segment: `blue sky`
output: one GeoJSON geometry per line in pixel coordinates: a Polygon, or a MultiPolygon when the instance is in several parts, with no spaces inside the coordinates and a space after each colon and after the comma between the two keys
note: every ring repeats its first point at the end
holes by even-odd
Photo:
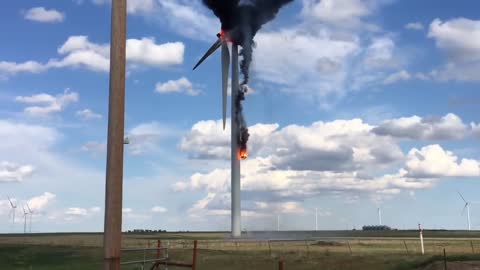
{"type": "MultiPolygon", "coordinates": [[[[251,73],[250,92],[245,103],[245,116],[250,129],[250,157],[242,163],[242,227],[248,230],[276,228],[276,217],[280,215],[282,229],[313,229],[315,208],[319,210],[319,229],[342,229],[377,223],[377,207],[383,208],[383,223],[398,228],[414,228],[418,222],[432,228],[465,229],[467,225],[458,190],[471,202],[472,228],[480,229],[480,205],[474,203],[478,195],[480,172],[480,122],[477,108],[479,104],[480,30],[479,4],[471,1],[326,0],[294,0],[257,34],[251,73]]],[[[19,232],[23,230],[22,204],[32,207],[32,232],[103,230],[103,215],[107,121],[110,5],[108,0],[72,0],[65,1],[10,1],[0,9],[0,31],[4,34],[0,54],[0,232],[19,232]],[[7,196],[16,204],[16,223],[12,225],[12,215],[7,196]]],[[[125,147],[124,208],[124,229],[143,228],[178,230],[228,230],[230,226],[229,209],[229,132],[221,129],[220,58],[218,52],[194,72],[190,69],[216,38],[220,22],[197,0],[128,0],[128,21],[126,103],[126,134],[132,143],[125,147]]]]}

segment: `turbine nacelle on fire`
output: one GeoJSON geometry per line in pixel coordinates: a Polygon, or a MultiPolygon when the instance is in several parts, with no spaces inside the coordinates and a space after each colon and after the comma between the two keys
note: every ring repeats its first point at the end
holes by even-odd
{"type": "Polygon", "coordinates": [[[228,42],[232,41],[228,38],[228,34],[222,30],[221,32],[217,34],[218,39],[208,50],[196,64],[193,69],[194,70],[205,60],[212,54],[220,47],[222,47],[221,51],[221,55],[222,61],[221,59],[222,75],[222,110],[223,124],[223,128],[225,131],[226,121],[226,112],[227,92],[229,72],[230,60],[230,54],[228,46],[228,42]]]}

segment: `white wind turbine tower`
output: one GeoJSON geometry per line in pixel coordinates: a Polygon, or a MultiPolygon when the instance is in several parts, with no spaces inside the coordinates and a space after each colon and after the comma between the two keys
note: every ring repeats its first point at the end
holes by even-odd
{"type": "Polygon", "coordinates": [[[29,224],[30,230],[29,230],[31,234],[32,230],[32,220],[33,212],[29,206],[28,202],[25,204],[27,205],[28,213],[30,216],[29,224]]]}
{"type": "Polygon", "coordinates": [[[277,231],[280,231],[280,216],[281,215],[277,214],[277,231]]]}
{"type": "Polygon", "coordinates": [[[465,211],[466,208],[467,212],[467,216],[468,228],[469,232],[471,230],[470,213],[470,202],[466,201],[462,194],[458,191],[457,191],[460,196],[465,203],[465,205],[462,211],[462,215],[465,211]]]}
{"type": "Polygon", "coordinates": [[[14,226],[15,222],[15,214],[17,206],[16,203],[13,202],[10,198],[11,197],[7,197],[9,201],[11,207],[12,217],[12,223],[14,226]]]}
{"type": "Polygon", "coordinates": [[[315,208],[315,231],[318,231],[318,208],[315,208]]]}
{"type": "Polygon", "coordinates": [[[382,225],[382,218],[381,207],[378,207],[377,212],[378,210],[378,215],[379,225],[382,225]]]}
{"type": "Polygon", "coordinates": [[[423,233],[423,229],[420,223],[418,224],[419,232],[419,236],[420,238],[421,250],[423,256],[425,252],[424,246],[423,233]]]}
{"type": "Polygon", "coordinates": [[[26,210],[24,205],[22,205],[24,218],[24,233],[26,233],[26,229],[27,219],[28,212],[26,210]]]}

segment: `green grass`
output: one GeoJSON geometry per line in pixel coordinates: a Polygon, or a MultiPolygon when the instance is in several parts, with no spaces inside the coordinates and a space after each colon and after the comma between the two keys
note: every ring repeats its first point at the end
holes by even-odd
{"type": "Polygon", "coordinates": [[[102,253],[100,248],[59,247],[47,246],[12,246],[0,246],[0,268],[7,270],[33,269],[38,270],[45,270],[70,269],[74,270],[89,269],[98,269],[102,261],[102,253]]]}
{"type": "MultiPolygon", "coordinates": [[[[425,258],[420,258],[414,261],[406,261],[399,263],[395,270],[402,270],[419,269],[424,268],[436,262],[444,262],[444,257],[440,255],[435,255],[433,256],[428,256],[425,258]]],[[[480,254],[466,254],[464,255],[447,255],[447,262],[455,262],[476,261],[480,261],[480,254]]]]}
{"type": "MultiPolygon", "coordinates": [[[[443,260],[442,256],[429,256],[425,257],[415,256],[404,256],[397,254],[381,255],[347,255],[323,252],[307,255],[295,252],[288,252],[271,256],[266,252],[239,251],[241,252],[229,251],[202,250],[199,255],[198,270],[216,270],[227,269],[232,270],[255,269],[276,269],[279,258],[285,261],[286,269],[297,270],[310,270],[319,269],[340,270],[344,269],[359,270],[401,270],[420,269],[434,262],[443,260]]],[[[1,246],[0,251],[0,261],[1,269],[10,270],[21,270],[25,269],[46,270],[69,269],[78,270],[100,269],[102,265],[102,251],[98,248],[94,248],[38,246],[1,246]]],[[[191,252],[187,250],[173,250],[169,253],[177,260],[189,262],[191,258],[191,252]]],[[[457,255],[449,257],[449,261],[463,261],[480,260],[480,256],[457,255]]],[[[121,269],[139,269],[138,266],[125,267],[121,269]]]]}
{"type": "MultiPolygon", "coordinates": [[[[480,261],[480,254],[472,254],[471,244],[473,244],[476,252],[480,252],[480,243],[478,239],[464,240],[469,236],[458,232],[442,233],[443,238],[425,238],[426,256],[419,255],[418,239],[409,239],[411,233],[400,232],[405,238],[392,234],[382,238],[363,233],[358,239],[350,235],[346,238],[309,241],[235,241],[229,240],[226,232],[181,233],[124,234],[122,246],[131,248],[154,247],[157,239],[162,239],[163,245],[170,244],[170,258],[179,261],[190,262],[192,257],[192,239],[199,239],[198,270],[210,270],[277,269],[279,259],[285,260],[287,270],[312,270],[316,269],[341,270],[395,270],[422,269],[434,262],[443,260],[442,253],[446,247],[449,261],[480,261]],[[409,254],[405,249],[404,244],[408,244],[409,254]]],[[[75,234],[0,235],[0,270],[20,270],[101,269],[103,260],[102,243],[102,234],[75,234]]],[[[122,255],[122,261],[143,259],[143,252],[122,255]]],[[[122,270],[139,269],[138,266],[122,267],[122,270]]],[[[347,237],[348,232],[339,237],[347,237]]],[[[149,258],[156,252],[151,252],[149,258]]]]}

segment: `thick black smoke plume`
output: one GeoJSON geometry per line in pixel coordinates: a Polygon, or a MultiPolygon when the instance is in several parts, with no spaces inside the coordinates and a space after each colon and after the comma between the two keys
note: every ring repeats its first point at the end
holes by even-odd
{"type": "Polygon", "coordinates": [[[252,60],[253,46],[254,42],[253,40],[256,34],[264,24],[274,19],[281,7],[293,1],[294,0],[203,0],[203,3],[221,20],[221,27],[231,41],[242,47],[241,55],[242,59],[240,66],[243,77],[243,81],[239,87],[238,95],[236,99],[237,111],[235,117],[239,128],[238,143],[241,149],[245,149],[249,135],[247,125],[244,118],[242,102],[245,98],[245,95],[248,90],[249,74],[249,70],[252,60]]]}
{"type": "Polygon", "coordinates": [[[220,19],[222,28],[228,35],[231,40],[238,45],[242,46],[242,50],[241,54],[243,58],[240,65],[243,76],[243,80],[242,84],[247,84],[249,80],[249,69],[252,59],[253,39],[256,34],[264,24],[274,19],[281,7],[293,1],[294,0],[203,0],[203,3],[220,19]]]}
{"type": "Polygon", "coordinates": [[[247,144],[249,137],[248,127],[246,123],[245,119],[243,115],[243,107],[242,102],[245,98],[245,94],[247,93],[248,89],[249,88],[245,85],[241,85],[238,90],[236,100],[236,120],[239,131],[237,145],[239,145],[241,150],[242,149],[247,149],[247,144]]]}

